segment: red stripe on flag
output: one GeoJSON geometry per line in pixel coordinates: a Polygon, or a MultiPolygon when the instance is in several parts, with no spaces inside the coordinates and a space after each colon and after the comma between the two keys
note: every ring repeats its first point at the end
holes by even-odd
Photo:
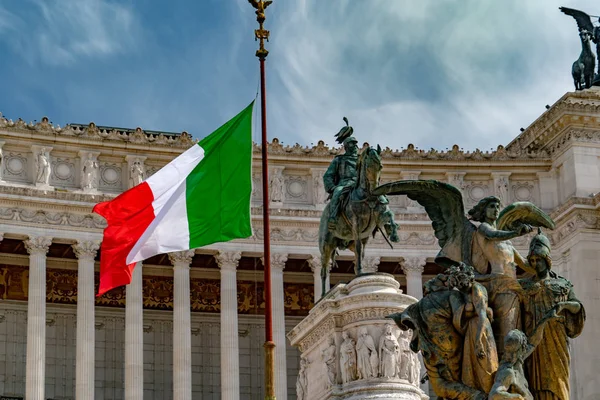
{"type": "Polygon", "coordinates": [[[111,201],[100,203],[95,206],[93,211],[106,219],[108,225],[105,229],[101,246],[100,283],[97,297],[114,288],[131,283],[132,272],[135,264],[126,265],[126,257],[155,217],[152,205],[154,197],[148,183],[144,182],[123,193],[111,201]]]}

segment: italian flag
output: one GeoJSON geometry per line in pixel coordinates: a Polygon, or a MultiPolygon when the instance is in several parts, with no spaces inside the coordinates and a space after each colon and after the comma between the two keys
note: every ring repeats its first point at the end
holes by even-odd
{"type": "Polygon", "coordinates": [[[219,242],[252,236],[250,213],[252,146],[252,102],[249,106],[214,132],[176,158],[149,178],[110,201],[97,204],[92,210],[107,220],[101,247],[99,296],[116,287],[131,283],[132,270],[138,262],[159,254],[196,248],[219,242]]]}

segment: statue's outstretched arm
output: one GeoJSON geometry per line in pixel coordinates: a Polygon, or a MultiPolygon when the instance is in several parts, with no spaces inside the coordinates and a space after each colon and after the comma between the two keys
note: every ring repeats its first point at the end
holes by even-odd
{"type": "Polygon", "coordinates": [[[526,272],[532,274],[536,274],[536,269],[531,266],[527,260],[523,258],[517,250],[518,249],[514,249],[514,260],[518,266],[526,272]]]}
{"type": "Polygon", "coordinates": [[[478,227],[478,232],[482,233],[486,239],[494,241],[500,241],[509,240],[516,237],[520,236],[520,232],[514,231],[510,231],[500,230],[493,227],[487,223],[483,223],[478,227]]]}

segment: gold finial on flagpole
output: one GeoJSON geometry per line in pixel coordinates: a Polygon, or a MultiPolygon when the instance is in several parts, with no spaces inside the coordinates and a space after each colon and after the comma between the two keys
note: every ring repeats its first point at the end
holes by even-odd
{"type": "Polygon", "coordinates": [[[266,8],[274,1],[271,0],[248,0],[251,5],[256,9],[257,22],[259,23],[259,29],[255,29],[255,40],[259,40],[259,48],[256,52],[256,56],[261,59],[267,58],[268,52],[264,46],[264,41],[269,41],[270,32],[264,29],[263,24],[266,18],[265,13],[266,8]]]}

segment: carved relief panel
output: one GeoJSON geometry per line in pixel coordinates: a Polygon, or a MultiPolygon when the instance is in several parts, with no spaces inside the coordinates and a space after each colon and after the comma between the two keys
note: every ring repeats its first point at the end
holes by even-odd
{"type": "Polygon", "coordinates": [[[108,162],[100,162],[99,174],[98,179],[98,188],[103,191],[121,192],[123,189],[123,172],[122,163],[108,162]]]}
{"type": "Polygon", "coordinates": [[[30,182],[31,180],[28,172],[30,171],[30,161],[27,154],[19,152],[8,151],[4,150],[4,158],[2,168],[2,178],[7,181],[30,182]]]}
{"type": "Polygon", "coordinates": [[[481,199],[490,195],[489,185],[489,181],[478,180],[476,181],[465,181],[464,197],[465,203],[465,208],[467,211],[475,205],[481,199]]]}
{"type": "Polygon", "coordinates": [[[78,169],[78,161],[69,157],[62,157],[58,156],[51,158],[51,167],[50,185],[57,187],[77,187],[78,181],[76,172],[78,169]]]}
{"type": "Polygon", "coordinates": [[[288,175],[285,180],[285,198],[286,202],[293,203],[308,203],[308,177],[306,176],[288,175]]]}
{"type": "Polygon", "coordinates": [[[538,190],[537,183],[532,181],[512,181],[510,185],[511,191],[511,199],[513,202],[522,201],[529,201],[535,204],[538,200],[537,192],[538,190]]]}

